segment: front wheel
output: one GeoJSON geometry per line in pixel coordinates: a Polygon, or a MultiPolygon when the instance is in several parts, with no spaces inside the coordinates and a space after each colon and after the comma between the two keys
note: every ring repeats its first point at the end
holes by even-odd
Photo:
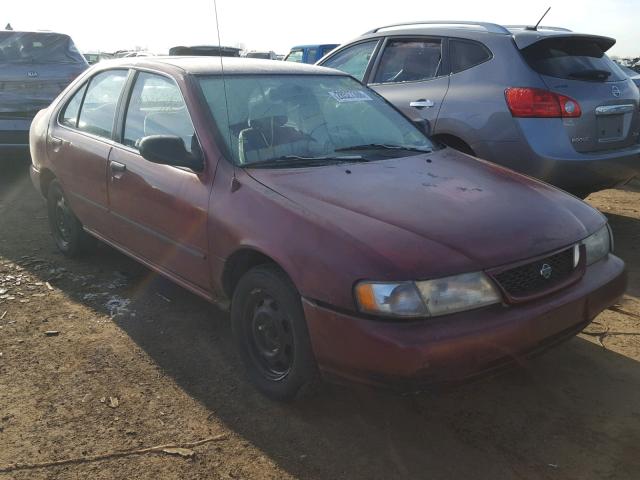
{"type": "Polygon", "coordinates": [[[75,256],[86,246],[90,243],[89,235],[83,230],[82,225],[69,206],[61,186],[57,180],[53,180],[48,189],[47,199],[48,217],[51,231],[58,249],[66,256],[71,257],[75,256]]]}
{"type": "Polygon", "coordinates": [[[250,379],[259,390],[271,398],[284,401],[293,399],[301,388],[312,381],[315,375],[316,367],[299,294],[285,273],[273,265],[262,265],[252,269],[241,278],[233,294],[231,313],[233,336],[249,375],[250,379]]]}

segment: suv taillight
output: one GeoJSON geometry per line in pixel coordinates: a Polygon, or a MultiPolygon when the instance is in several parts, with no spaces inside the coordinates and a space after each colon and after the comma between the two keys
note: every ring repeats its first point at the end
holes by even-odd
{"type": "Polygon", "coordinates": [[[518,87],[520,88],[508,88],[504,91],[507,104],[511,112],[514,117],[545,118],[571,118],[580,117],[581,113],[581,109],[578,102],[569,97],[542,89],[518,87]]]}

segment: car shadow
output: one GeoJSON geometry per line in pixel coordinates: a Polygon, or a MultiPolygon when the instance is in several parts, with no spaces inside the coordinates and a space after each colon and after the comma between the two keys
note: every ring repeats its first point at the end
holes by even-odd
{"type": "MultiPolygon", "coordinates": [[[[2,180],[0,203],[9,197],[23,203],[31,223],[29,242],[16,242],[24,234],[1,229],[20,222],[0,210],[0,255],[17,263],[43,281],[50,281],[74,301],[90,307],[99,315],[112,313],[114,322],[168,375],[189,395],[202,404],[226,426],[247,440],[289,473],[300,478],[345,478],[349,479],[394,478],[594,478],[637,478],[640,467],[637,446],[640,442],[640,365],[636,360],[620,355],[584,338],[576,338],[534,360],[520,362],[517,368],[499,376],[456,388],[403,396],[363,387],[322,384],[311,389],[298,401],[287,405],[273,402],[260,395],[246,381],[232,343],[227,314],[103,244],[80,260],[63,260],[48,237],[43,205],[21,170],[12,181],[2,180]],[[115,281],[114,289],[102,281],[95,291],[76,288],[88,276],[115,281]],[[107,298],[128,300],[120,304],[105,302],[107,298]]],[[[624,217],[609,215],[615,230],[631,229],[634,234],[618,233],[618,251],[623,258],[634,246],[631,239],[639,233],[640,226],[624,217]]]]}

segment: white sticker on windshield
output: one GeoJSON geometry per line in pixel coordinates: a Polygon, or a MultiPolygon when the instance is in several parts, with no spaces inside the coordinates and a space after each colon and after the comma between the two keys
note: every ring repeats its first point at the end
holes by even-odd
{"type": "Polygon", "coordinates": [[[328,92],[334,99],[340,103],[353,102],[371,101],[372,99],[368,94],[361,90],[341,90],[337,91],[328,92]]]}

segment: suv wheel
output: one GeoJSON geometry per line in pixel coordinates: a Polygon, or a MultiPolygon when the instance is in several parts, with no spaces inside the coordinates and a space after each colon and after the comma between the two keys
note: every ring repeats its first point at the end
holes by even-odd
{"type": "Polygon", "coordinates": [[[280,269],[272,265],[262,265],[252,269],[241,278],[233,294],[231,316],[234,340],[248,371],[249,378],[260,391],[271,398],[284,401],[293,399],[301,388],[313,380],[316,370],[315,360],[313,356],[300,296],[290,280],[280,269]]]}

